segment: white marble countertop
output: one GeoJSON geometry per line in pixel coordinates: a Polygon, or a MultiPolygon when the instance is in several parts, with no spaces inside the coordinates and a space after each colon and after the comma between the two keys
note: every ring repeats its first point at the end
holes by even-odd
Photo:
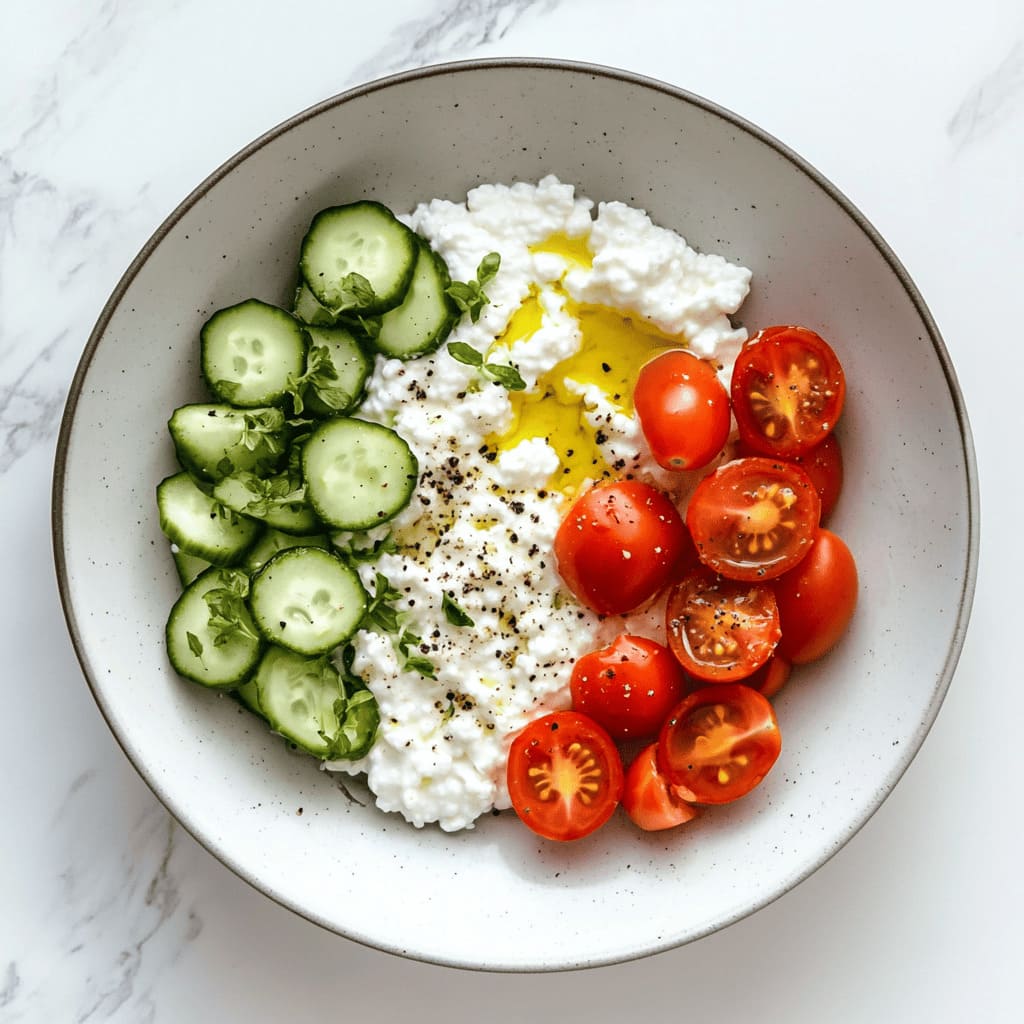
{"type": "Polygon", "coordinates": [[[0,518],[8,541],[2,616],[6,733],[0,756],[4,819],[0,883],[0,1019],[6,1022],[361,1020],[630,1019],[838,1021],[1019,1020],[1024,896],[1017,729],[1024,728],[1016,619],[1024,562],[1019,516],[1024,489],[1006,428],[1024,363],[1014,312],[1024,260],[1024,15],[1018,0],[822,3],[812,0],[636,0],[402,0],[366,5],[326,0],[284,5],[268,0],[39,0],[0,9],[0,518]],[[48,497],[55,439],[68,384],[99,309],[137,250],[178,201],[220,163],[268,127],[352,84],[421,63],[496,55],[567,57],[614,65],[657,77],[711,98],[764,127],[809,159],[857,204],[893,246],[929,302],[957,369],[975,434],[982,495],[982,559],[971,627],[952,688],[932,733],[896,791],[855,839],[806,883],[749,919],[692,945],[642,961],[588,972],[538,976],[472,974],[400,960],[323,932],[247,887],[181,830],[138,778],[97,712],[65,632],[52,569],[48,497]]]}

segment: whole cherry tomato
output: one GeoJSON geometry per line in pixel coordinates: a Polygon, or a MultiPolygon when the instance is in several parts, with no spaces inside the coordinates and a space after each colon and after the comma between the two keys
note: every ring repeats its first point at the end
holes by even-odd
{"type": "Polygon", "coordinates": [[[624,614],[643,604],[663,589],[674,576],[688,549],[689,541],[685,525],[675,506],[665,494],[639,481],[625,480],[593,487],[576,500],[560,526],[555,539],[555,553],[560,575],[577,599],[599,614],[624,614]]]}
{"type": "Polygon", "coordinates": [[[634,390],[634,406],[644,434],[655,460],[665,469],[676,471],[693,470],[706,465],[722,451],[728,437],[731,423],[729,396],[711,366],[688,351],[672,350],[657,356],[641,369],[634,390]]]}
{"type": "Polygon", "coordinates": [[[623,634],[617,637],[608,646],[585,655],[575,663],[570,681],[573,709],[588,715],[604,727],[615,740],[645,739],[656,735],[669,711],[678,703],[686,689],[686,677],[678,661],[667,648],[648,638],[623,634]]]}
{"type": "Polygon", "coordinates": [[[797,567],[774,583],[782,635],[778,648],[781,654],[795,664],[801,664],[815,660],[831,649],[845,632],[856,606],[858,581],[855,561],[847,545],[830,530],[819,529],[809,552],[797,567]]]}

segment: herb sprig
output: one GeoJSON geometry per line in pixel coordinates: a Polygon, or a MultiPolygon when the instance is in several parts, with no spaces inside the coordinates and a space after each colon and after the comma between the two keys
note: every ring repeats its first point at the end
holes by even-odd
{"type": "MultiPolygon", "coordinates": [[[[244,572],[228,570],[221,574],[223,586],[210,589],[203,595],[209,611],[208,628],[213,635],[215,646],[222,646],[237,637],[259,642],[259,636],[251,627],[245,600],[249,593],[249,577],[244,572]]],[[[196,654],[196,645],[201,649],[201,643],[197,637],[195,646],[189,637],[189,648],[196,654]]]]}
{"type": "Polygon", "coordinates": [[[476,271],[476,278],[467,282],[453,282],[445,291],[463,314],[468,313],[473,323],[478,321],[483,308],[490,300],[483,288],[494,279],[498,272],[501,260],[499,252],[491,252],[483,257],[476,271]]]}
{"type": "Polygon", "coordinates": [[[369,629],[382,635],[391,636],[394,647],[403,660],[403,667],[417,672],[427,678],[436,679],[436,668],[430,660],[417,650],[423,639],[403,626],[404,614],[394,607],[393,602],[401,598],[401,593],[395,589],[382,573],[376,572],[373,593],[361,623],[361,628],[369,629]]]}
{"type": "Polygon", "coordinates": [[[509,390],[516,391],[525,389],[526,385],[517,368],[510,364],[487,362],[481,352],[464,342],[455,341],[448,344],[448,353],[458,362],[478,368],[482,373],[509,390]]]}

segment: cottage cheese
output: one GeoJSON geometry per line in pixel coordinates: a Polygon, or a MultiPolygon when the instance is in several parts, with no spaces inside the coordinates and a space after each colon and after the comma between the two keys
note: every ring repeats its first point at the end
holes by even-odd
{"type": "Polygon", "coordinates": [[[485,185],[471,191],[463,205],[439,199],[420,205],[407,220],[446,259],[454,279],[470,280],[485,253],[501,253],[501,271],[487,289],[490,301],[475,324],[465,317],[450,336],[518,369],[528,388],[516,397],[450,356],[446,349],[406,363],[378,358],[359,416],[391,426],[408,441],[419,459],[421,478],[411,503],[376,536],[389,532],[398,548],[359,570],[371,593],[378,570],[402,596],[395,602],[418,641],[413,652],[429,660],[437,678],[409,669],[394,637],[363,630],[356,635],[354,669],[366,679],[380,706],[381,725],[376,744],[362,761],[330,763],[327,768],[365,774],[381,810],[399,812],[416,827],[435,822],[444,830],[467,828],[485,811],[510,806],[503,771],[511,737],[537,715],[569,706],[569,677],[576,657],[625,629],[657,637],[662,621],[657,611],[603,621],[564,591],[556,570],[552,544],[570,495],[586,476],[634,474],[681,496],[689,481],[659,469],[647,450],[623,388],[586,373],[552,382],[552,368],[583,353],[589,330],[630,331],[629,317],[728,367],[746,335],[728,321],[747,293],[751,273],[716,256],[694,253],[678,235],[654,225],[644,212],[613,202],[594,205],[552,176],[535,184],[485,185]],[[452,625],[441,606],[445,592],[474,620],[472,628],[452,625]],[[557,425],[529,437],[529,416],[543,416],[558,412],[557,425]],[[578,461],[584,447],[594,452],[591,464],[578,461]]]}

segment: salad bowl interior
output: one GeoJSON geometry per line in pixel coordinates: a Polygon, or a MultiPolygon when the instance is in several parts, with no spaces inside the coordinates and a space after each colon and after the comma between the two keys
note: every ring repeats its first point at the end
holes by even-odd
{"type": "Polygon", "coordinates": [[[134,261],[104,310],[77,371],[61,432],[54,486],[54,542],[61,593],[73,642],[102,713],[133,764],[178,820],[220,860],[267,895],[331,931],[394,953],[449,965],[494,970],[547,970],[599,965],[646,955],[708,934],[772,901],[821,865],[858,830],[894,786],[923,740],[949,685],[966,629],[977,561],[977,485],[969,429],[952,366],[927,308],[895,256],[855,208],[814,169],[765,133],[700,98],[631,74],[559,61],[485,61],[423,69],[362,87],[305,112],[255,142],[209,178],[175,210],[134,261]],[[849,389],[839,434],[845,458],[845,492],[831,524],[856,554],[860,576],[859,606],[851,628],[830,657],[803,670],[775,701],[784,742],[780,760],[765,782],[747,797],[670,833],[640,833],[621,814],[588,838],[564,845],[539,839],[508,812],[482,818],[473,829],[451,834],[380,813],[358,781],[319,771],[315,761],[291,751],[234,701],[179,679],[166,661],[163,626],[181,587],[154,509],[154,486],[176,468],[165,425],[170,409],[205,397],[196,338],[212,312],[252,295],[287,307],[295,281],[295,253],[313,214],[327,206],[369,197],[402,212],[433,196],[459,201],[477,183],[535,181],[551,172],[595,201],[621,199],[683,235],[691,245],[752,268],[752,290],[737,319],[752,329],[775,323],[802,323],[830,339],[844,361],[849,389]]]}

